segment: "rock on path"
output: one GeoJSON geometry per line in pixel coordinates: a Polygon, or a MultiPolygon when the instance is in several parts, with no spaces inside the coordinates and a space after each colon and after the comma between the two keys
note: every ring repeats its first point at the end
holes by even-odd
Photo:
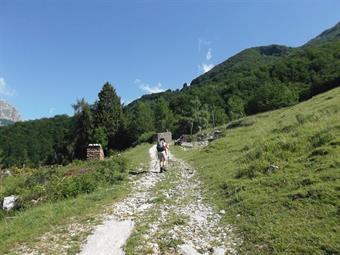
{"type": "Polygon", "coordinates": [[[91,255],[95,254],[100,255],[112,254],[119,255],[125,255],[121,247],[123,246],[130,235],[133,229],[134,225],[133,221],[129,220],[122,221],[118,221],[115,219],[110,220],[106,220],[104,224],[97,227],[94,234],[88,238],[88,242],[80,254],[83,255],[91,255]]]}

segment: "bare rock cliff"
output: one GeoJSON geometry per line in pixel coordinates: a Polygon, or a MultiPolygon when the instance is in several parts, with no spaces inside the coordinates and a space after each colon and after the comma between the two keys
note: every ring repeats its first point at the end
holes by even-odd
{"type": "Polygon", "coordinates": [[[0,126],[5,124],[5,123],[7,124],[11,122],[16,122],[21,120],[20,113],[12,106],[6,102],[1,100],[0,101],[0,126]]]}

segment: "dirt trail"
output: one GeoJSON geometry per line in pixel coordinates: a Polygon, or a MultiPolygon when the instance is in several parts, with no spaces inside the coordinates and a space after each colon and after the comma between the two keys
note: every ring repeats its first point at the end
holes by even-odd
{"type": "Polygon", "coordinates": [[[201,192],[201,185],[195,174],[194,170],[186,163],[171,156],[169,171],[164,174],[159,174],[156,158],[156,149],[154,145],[149,151],[151,159],[149,172],[133,183],[133,190],[130,196],[113,206],[112,215],[107,216],[102,225],[97,226],[93,234],[88,239],[79,255],[85,255],[89,254],[116,255],[125,254],[125,250],[130,254],[180,254],[184,255],[211,254],[217,255],[236,254],[236,247],[242,242],[233,235],[232,226],[221,225],[220,221],[224,212],[217,213],[212,206],[204,202],[201,192]]]}
{"type": "Polygon", "coordinates": [[[157,168],[157,162],[155,150],[155,146],[149,149],[150,158],[151,158],[149,173],[139,179],[132,184],[133,188],[132,195],[120,202],[115,204],[113,209],[113,213],[105,218],[101,225],[98,226],[92,235],[88,237],[86,245],[81,250],[80,255],[91,255],[95,254],[100,255],[118,255],[125,254],[122,248],[134,228],[134,219],[143,215],[143,212],[151,207],[149,200],[152,195],[150,191],[155,184],[164,178],[164,176],[159,174],[157,168]]]}
{"type": "Polygon", "coordinates": [[[40,237],[38,242],[31,245],[21,244],[13,249],[11,254],[23,254],[27,255],[46,254],[56,254],[60,255],[75,254],[79,249],[79,243],[83,243],[79,255],[120,255],[129,254],[142,255],[146,254],[163,255],[214,255],[237,254],[236,249],[243,242],[234,233],[232,226],[221,223],[224,211],[219,212],[211,205],[205,201],[202,195],[202,186],[193,168],[185,162],[176,158],[171,155],[167,172],[160,174],[156,156],[156,146],[149,149],[150,159],[149,171],[141,176],[131,180],[132,191],[129,196],[107,208],[103,215],[96,215],[94,219],[87,222],[80,222],[71,220],[72,224],[58,227],[40,237]]]}

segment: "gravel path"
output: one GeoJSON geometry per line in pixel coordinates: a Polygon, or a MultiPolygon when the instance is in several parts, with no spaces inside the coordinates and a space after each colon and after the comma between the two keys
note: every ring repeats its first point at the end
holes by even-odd
{"type": "Polygon", "coordinates": [[[125,254],[124,248],[130,254],[180,254],[184,255],[211,254],[217,255],[236,254],[236,248],[242,242],[233,233],[232,226],[226,226],[220,224],[224,211],[217,213],[215,209],[204,201],[201,192],[201,184],[197,178],[193,169],[186,163],[171,156],[169,170],[164,174],[158,173],[155,145],[149,151],[151,159],[149,172],[133,183],[133,190],[130,196],[113,206],[112,214],[105,219],[102,225],[98,226],[92,235],[88,239],[80,254],[84,255],[91,254],[116,255],[125,254]]]}
{"type": "Polygon", "coordinates": [[[121,247],[123,246],[130,235],[134,227],[133,221],[129,220],[119,221],[115,219],[106,220],[104,224],[97,227],[93,235],[88,238],[87,243],[83,249],[80,254],[83,255],[91,255],[95,254],[102,255],[108,254],[123,255],[125,254],[121,247]]]}
{"type": "Polygon", "coordinates": [[[149,149],[150,159],[149,171],[138,178],[131,179],[132,191],[128,197],[106,209],[103,214],[92,217],[85,222],[79,222],[71,219],[72,224],[59,226],[52,231],[44,234],[37,242],[32,245],[21,244],[13,248],[12,254],[36,255],[41,254],[56,254],[61,255],[74,254],[78,251],[79,243],[83,243],[79,255],[142,255],[146,254],[161,255],[216,255],[237,254],[236,249],[243,242],[234,233],[232,226],[221,223],[225,211],[218,211],[203,199],[201,184],[196,175],[195,170],[186,163],[172,156],[169,161],[167,173],[160,173],[156,157],[156,146],[149,149]]]}
{"type": "Polygon", "coordinates": [[[155,184],[165,178],[164,175],[159,174],[157,168],[157,160],[156,158],[155,145],[149,151],[151,160],[149,173],[137,180],[132,184],[133,188],[132,195],[120,202],[115,204],[113,207],[112,214],[106,217],[102,224],[97,227],[92,235],[88,237],[86,244],[81,250],[80,255],[91,255],[95,254],[100,255],[118,255],[125,254],[122,247],[124,246],[134,227],[135,218],[142,216],[144,211],[150,209],[151,205],[148,201],[152,195],[150,191],[155,184]]]}

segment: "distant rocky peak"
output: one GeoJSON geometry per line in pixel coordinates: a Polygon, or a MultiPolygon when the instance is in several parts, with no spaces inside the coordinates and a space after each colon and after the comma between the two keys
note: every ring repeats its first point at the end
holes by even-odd
{"type": "Polygon", "coordinates": [[[2,100],[0,100],[0,119],[12,121],[14,122],[22,120],[20,114],[15,107],[12,106],[6,102],[2,100]]]}

